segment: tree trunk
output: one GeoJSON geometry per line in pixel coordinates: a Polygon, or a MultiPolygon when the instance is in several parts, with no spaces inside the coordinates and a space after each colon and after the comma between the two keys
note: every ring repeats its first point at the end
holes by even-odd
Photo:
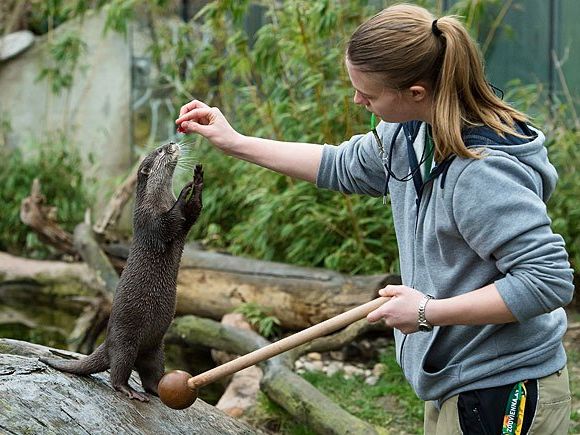
{"type": "Polygon", "coordinates": [[[214,252],[197,250],[188,245],[183,255],[178,279],[178,314],[191,314],[218,319],[241,304],[247,302],[252,302],[269,309],[269,314],[278,318],[285,329],[302,329],[313,325],[376,298],[378,290],[388,284],[400,283],[400,277],[393,275],[351,276],[328,270],[295,266],[279,263],[248,259],[214,252]]]}
{"type": "MultiPolygon", "coordinates": [[[[331,271],[242,258],[208,251],[198,250],[189,245],[184,253],[178,278],[178,298],[177,315],[193,314],[218,320],[244,302],[252,302],[271,309],[269,314],[279,318],[282,329],[301,329],[311,326],[366,302],[376,297],[377,290],[389,283],[399,283],[399,277],[395,275],[351,276],[331,271]]],[[[96,272],[84,264],[33,260],[16,257],[0,252],[0,295],[11,295],[29,303],[45,302],[34,300],[38,293],[46,294],[60,302],[80,299],[75,296],[105,297],[106,286],[101,273],[96,272]]],[[[94,301],[84,300],[81,306],[76,304],[75,309],[82,310],[86,304],[94,301]]],[[[114,249],[116,258],[121,258],[123,254],[119,248],[114,249]]]]}
{"type": "MultiPolygon", "coordinates": [[[[14,340],[0,339],[0,425],[0,432],[11,434],[40,433],[85,434],[89,433],[164,434],[184,433],[205,435],[240,434],[250,434],[258,432],[244,423],[228,416],[199,399],[188,410],[174,411],[162,404],[158,398],[152,397],[149,403],[133,401],[111,388],[108,374],[103,373],[86,377],[75,376],[57,371],[38,361],[39,356],[51,356],[50,348],[14,340]]],[[[135,389],[142,390],[135,373],[130,382],[135,389]]]]}

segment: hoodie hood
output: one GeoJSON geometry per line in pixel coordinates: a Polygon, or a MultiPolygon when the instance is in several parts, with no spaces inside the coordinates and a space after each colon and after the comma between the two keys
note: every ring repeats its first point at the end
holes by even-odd
{"type": "Polygon", "coordinates": [[[547,202],[554,191],[558,177],[556,170],[548,158],[544,133],[519,121],[516,125],[517,131],[527,137],[520,137],[512,135],[501,136],[488,127],[477,127],[466,130],[463,136],[466,144],[469,148],[486,147],[486,154],[510,156],[526,167],[530,171],[534,170],[534,175],[537,179],[543,201],[547,202]]]}

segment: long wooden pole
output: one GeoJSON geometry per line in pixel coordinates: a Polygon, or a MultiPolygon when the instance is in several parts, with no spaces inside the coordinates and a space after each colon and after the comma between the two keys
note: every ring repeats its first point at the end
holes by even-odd
{"type": "Polygon", "coordinates": [[[389,300],[389,298],[384,297],[380,297],[320,323],[243,356],[210,370],[188,379],[187,384],[190,389],[196,390],[219,379],[232,374],[296,347],[315,339],[329,334],[349,325],[363,318],[389,300]]]}

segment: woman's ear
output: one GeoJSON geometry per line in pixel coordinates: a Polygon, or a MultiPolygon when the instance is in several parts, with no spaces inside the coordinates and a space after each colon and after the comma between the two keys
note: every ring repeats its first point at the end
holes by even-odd
{"type": "Polygon", "coordinates": [[[420,102],[426,99],[427,95],[427,91],[425,87],[421,84],[417,84],[412,86],[409,89],[410,95],[413,101],[418,102],[420,102]]]}

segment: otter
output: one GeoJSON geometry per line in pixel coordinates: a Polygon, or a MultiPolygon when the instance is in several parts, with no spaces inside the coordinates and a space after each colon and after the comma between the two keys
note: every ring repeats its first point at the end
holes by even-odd
{"type": "Polygon", "coordinates": [[[128,383],[133,368],[138,372],[145,392],[158,396],[157,385],[164,372],[163,337],[173,319],[176,306],[176,287],[177,275],[187,233],[198,218],[202,208],[203,170],[201,165],[195,166],[192,179],[182,189],[177,199],[173,193],[173,174],[179,158],[180,146],[171,142],[156,149],[148,155],[140,165],[138,171],[135,205],[133,215],[133,238],[126,266],[121,275],[114,297],[105,340],[92,354],[79,360],[66,360],[54,358],[40,358],[41,361],[58,370],[79,375],[88,375],[110,369],[110,379],[113,387],[130,398],[145,402],[149,401],[148,396],[131,388],[128,383]]]}

